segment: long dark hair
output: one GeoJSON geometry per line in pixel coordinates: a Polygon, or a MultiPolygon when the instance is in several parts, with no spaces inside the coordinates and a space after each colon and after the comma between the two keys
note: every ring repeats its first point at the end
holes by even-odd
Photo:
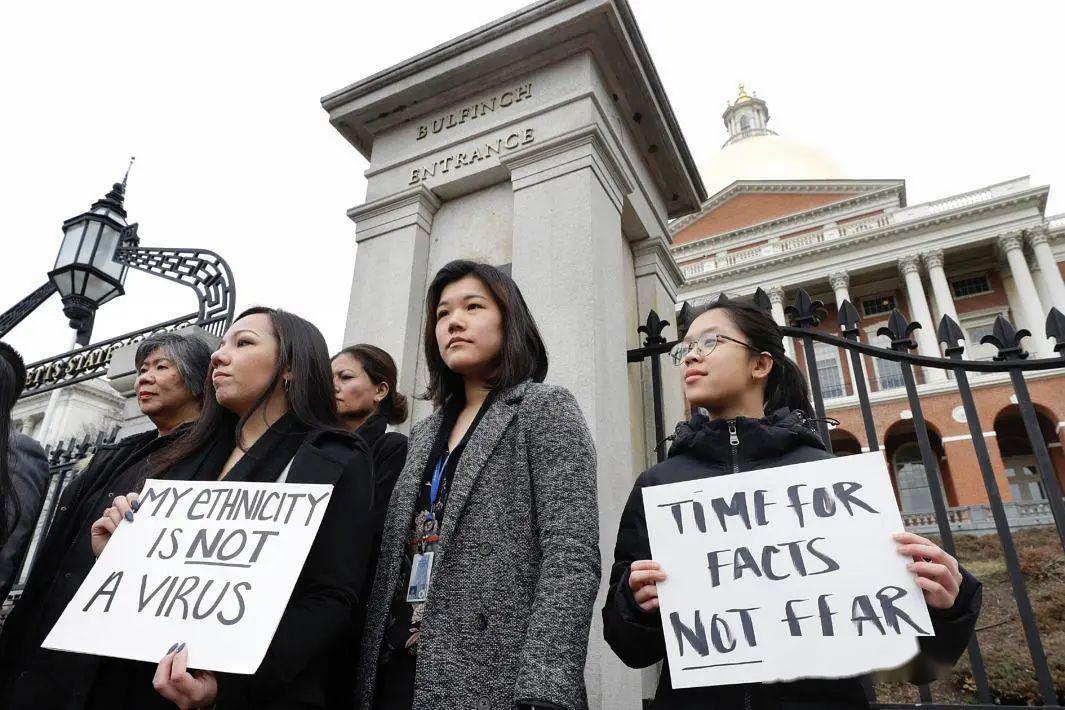
{"type": "Polygon", "coordinates": [[[442,406],[452,394],[464,392],[463,377],[449,369],[440,354],[435,332],[437,307],[443,291],[446,286],[467,276],[474,276],[485,285],[502,314],[503,343],[495,373],[487,384],[493,390],[514,386],[527,380],[543,382],[549,369],[547,351],[534,319],[516,283],[508,274],[494,266],[469,260],[455,260],[442,267],[434,277],[428,289],[425,315],[424,348],[429,378],[423,398],[432,400],[435,406],[442,406]]]}
{"type": "Polygon", "coordinates": [[[357,344],[344,349],[332,357],[333,361],[341,355],[348,354],[359,362],[370,381],[376,385],[383,383],[388,386],[388,393],[378,406],[377,413],[383,415],[390,424],[400,424],[407,420],[408,412],[408,400],[397,388],[398,371],[393,358],[388,352],[376,346],[368,344],[357,344]]]}
{"type": "Polygon", "coordinates": [[[772,356],[773,365],[767,380],[764,401],[764,411],[768,414],[782,408],[801,411],[808,416],[812,413],[809,390],[805,377],[795,362],[788,357],[784,348],[782,331],[770,315],[754,305],[741,301],[721,297],[688,318],[688,325],[698,315],[713,310],[724,310],[732,322],[744,335],[752,347],[772,356]]]}
{"type": "Polygon", "coordinates": [[[4,545],[11,528],[20,516],[20,508],[18,498],[14,493],[11,478],[9,449],[11,422],[10,413],[25,385],[26,373],[22,358],[17,351],[5,343],[0,342],[0,546],[4,545]]]}
{"type": "Polygon", "coordinates": [[[190,430],[157,457],[152,467],[153,475],[159,475],[207,445],[220,431],[233,430],[235,446],[243,448],[242,431],[246,421],[262,407],[276,387],[280,385],[283,373],[287,370],[291,372],[286,397],[290,410],[297,420],[313,429],[342,432],[337,417],[328,350],[324,338],[318,328],[308,321],[294,314],[278,309],[254,306],[241,313],[237,320],[250,315],[263,314],[269,318],[279,343],[279,354],[272,380],[246,415],[239,416],[217,403],[210,371],[204,384],[204,406],[200,417],[190,430]]]}

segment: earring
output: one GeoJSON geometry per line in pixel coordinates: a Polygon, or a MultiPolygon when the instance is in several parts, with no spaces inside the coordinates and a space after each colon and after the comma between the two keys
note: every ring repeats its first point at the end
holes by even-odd
{"type": "Polygon", "coordinates": [[[283,379],[283,390],[288,393],[290,386],[290,380],[288,379],[283,379]]]}

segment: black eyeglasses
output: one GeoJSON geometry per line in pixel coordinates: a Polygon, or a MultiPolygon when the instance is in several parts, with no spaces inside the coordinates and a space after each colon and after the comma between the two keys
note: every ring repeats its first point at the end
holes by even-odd
{"type": "Polygon", "coordinates": [[[710,333],[695,341],[680,341],[671,350],[669,354],[674,365],[680,366],[688,355],[694,350],[700,358],[710,355],[722,340],[731,342],[742,346],[756,353],[761,354],[760,350],[740,340],[723,335],[710,333]]]}

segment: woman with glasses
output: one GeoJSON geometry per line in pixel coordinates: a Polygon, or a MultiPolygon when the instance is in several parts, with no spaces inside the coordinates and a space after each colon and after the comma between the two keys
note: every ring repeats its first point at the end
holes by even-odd
{"type": "MultiPolygon", "coordinates": [[[[666,579],[670,571],[652,560],[642,498],[644,487],[815,461],[832,457],[805,414],[811,410],[805,376],[783,350],[782,333],[770,316],[752,305],[721,298],[692,321],[685,336],[670,353],[680,372],[687,402],[706,411],[679,425],[667,460],[644,472],[637,480],[622,515],[608,593],[603,612],[605,638],[617,655],[629,666],[640,668],[663,662],[655,700],[651,707],[657,710],[741,710],[823,708],[838,710],[869,707],[859,678],[805,679],[780,683],[755,683],[676,689],[672,687],[659,608],[657,583],[666,579]]],[[[959,567],[957,561],[929,540],[909,533],[896,534],[899,553],[915,559],[911,566],[928,605],[935,635],[918,639],[925,658],[952,665],[963,652],[974,629],[981,602],[980,583],[959,567]]]]}

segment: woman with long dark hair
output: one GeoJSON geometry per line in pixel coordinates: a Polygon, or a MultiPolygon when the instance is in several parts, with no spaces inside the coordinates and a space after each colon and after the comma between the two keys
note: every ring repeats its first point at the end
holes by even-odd
{"type": "Polygon", "coordinates": [[[31,438],[11,428],[11,411],[24,389],[27,371],[18,352],[5,343],[0,342],[0,601],[6,598],[18,572],[32,537],[47,483],[48,469],[47,459],[41,446],[31,438]]]}
{"type": "Polygon", "coordinates": [[[583,675],[591,613],[600,575],[595,455],[588,428],[573,396],[561,387],[542,384],[547,372],[547,353],[530,311],[511,277],[494,267],[467,260],[445,264],[430,284],[426,301],[424,353],[428,377],[427,393],[439,410],[413,428],[406,465],[397,482],[387,518],[361,653],[359,709],[390,710],[433,707],[505,710],[536,707],[582,710],[587,706],[583,675]]]}
{"type": "MultiPolygon", "coordinates": [[[[657,583],[665,580],[669,572],[651,559],[642,495],[645,487],[831,458],[807,415],[811,410],[805,376],[783,350],[782,333],[770,316],[750,304],[721,298],[692,321],[684,337],[670,355],[682,371],[684,391],[689,404],[707,411],[678,426],[667,460],[640,474],[622,514],[607,599],[603,612],[605,640],[628,666],[640,668],[664,662],[653,707],[657,710],[748,710],[800,708],[856,709],[869,707],[859,678],[807,679],[768,684],[754,683],[681,689],[672,688],[659,609],[657,583]]],[[[957,564],[956,560],[930,541],[909,533],[896,534],[899,553],[915,559],[912,568],[928,605],[936,636],[919,638],[923,654],[937,662],[953,664],[964,650],[974,629],[980,605],[980,584],[957,564]]]]}
{"type": "Polygon", "coordinates": [[[370,447],[373,455],[375,484],[375,501],[378,529],[382,528],[393,488],[406,460],[408,440],[402,433],[387,431],[387,426],[401,424],[407,420],[408,406],[406,397],[398,391],[397,381],[398,373],[394,360],[385,350],[369,344],[358,344],[344,349],[333,357],[331,363],[338,414],[342,425],[345,429],[362,437],[370,447]]]}
{"type": "MultiPolygon", "coordinates": [[[[341,697],[350,668],[338,668],[335,661],[352,621],[372,549],[372,461],[368,446],[339,427],[325,341],[316,326],[286,311],[259,307],[244,311],[228,330],[219,348],[213,353],[203,413],[191,430],[153,462],[152,475],[180,479],[333,484],[333,490],[326,513],[270,646],[257,672],[250,676],[189,670],[188,651],[183,644],[165,655],[156,670],[153,685],[160,696],[181,707],[268,708],[272,709],[339,707],[351,699],[341,697]]],[[[118,507],[120,515],[135,514],[136,496],[132,495],[118,507]]]]}

